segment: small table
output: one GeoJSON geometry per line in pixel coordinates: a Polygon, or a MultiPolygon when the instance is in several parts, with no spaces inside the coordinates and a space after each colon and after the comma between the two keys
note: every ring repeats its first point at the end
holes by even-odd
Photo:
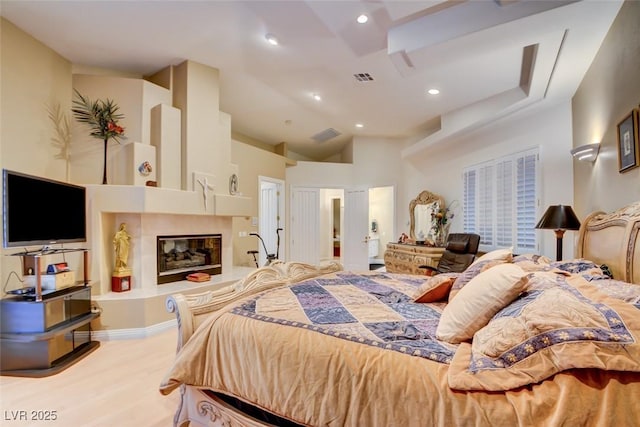
{"type": "Polygon", "coordinates": [[[444,247],[437,247],[413,244],[393,243],[387,243],[386,250],[384,256],[386,272],[425,275],[425,270],[418,267],[424,265],[436,267],[445,249],[444,247]]]}

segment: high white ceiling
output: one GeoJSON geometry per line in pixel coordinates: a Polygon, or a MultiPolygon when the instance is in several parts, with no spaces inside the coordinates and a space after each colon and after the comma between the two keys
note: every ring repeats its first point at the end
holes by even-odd
{"type": "Polygon", "coordinates": [[[188,59],[220,69],[220,109],[231,114],[233,131],[272,144],[287,142],[290,150],[319,161],[337,152],[356,135],[398,138],[406,156],[510,114],[546,102],[570,99],[588,68],[621,5],[622,0],[564,0],[376,1],[372,0],[306,1],[58,1],[0,0],[1,15],[78,66],[99,67],[143,76],[188,59]],[[321,143],[311,137],[330,128],[341,134],[321,143]],[[266,42],[265,34],[274,34],[281,43],[275,47],[266,42]],[[362,13],[369,15],[369,23],[359,25],[355,18],[362,13]],[[369,73],[373,81],[359,81],[354,74],[369,73]],[[441,90],[438,96],[427,95],[429,87],[441,90]],[[314,93],[322,97],[321,102],[311,98],[314,93]]]}

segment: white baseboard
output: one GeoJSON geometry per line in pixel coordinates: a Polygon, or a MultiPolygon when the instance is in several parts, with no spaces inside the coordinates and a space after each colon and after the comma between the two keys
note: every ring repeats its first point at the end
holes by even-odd
{"type": "MultiPolygon", "coordinates": [[[[100,330],[92,331],[92,339],[100,341],[131,339],[139,339],[148,337],[177,327],[177,320],[175,319],[170,320],[143,328],[113,329],[115,330],[100,330]]],[[[84,334],[88,334],[88,332],[83,332],[84,334]]]]}

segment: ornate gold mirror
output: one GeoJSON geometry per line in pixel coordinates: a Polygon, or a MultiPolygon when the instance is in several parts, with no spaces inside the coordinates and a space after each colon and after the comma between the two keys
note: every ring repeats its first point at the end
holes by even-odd
{"type": "Polygon", "coordinates": [[[444,205],[444,199],[438,195],[425,190],[420,193],[416,198],[411,201],[409,206],[410,218],[410,238],[416,241],[424,241],[431,238],[433,226],[432,221],[432,213],[437,212],[440,207],[444,205]]]}

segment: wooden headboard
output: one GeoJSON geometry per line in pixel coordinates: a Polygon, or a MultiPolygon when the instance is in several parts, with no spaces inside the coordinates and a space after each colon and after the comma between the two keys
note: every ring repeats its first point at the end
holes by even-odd
{"type": "Polygon", "coordinates": [[[611,270],[615,279],[637,284],[640,284],[640,202],[636,202],[612,213],[596,212],[589,215],[583,222],[580,229],[577,253],[578,257],[588,259],[600,264],[606,264],[611,270]]]}

